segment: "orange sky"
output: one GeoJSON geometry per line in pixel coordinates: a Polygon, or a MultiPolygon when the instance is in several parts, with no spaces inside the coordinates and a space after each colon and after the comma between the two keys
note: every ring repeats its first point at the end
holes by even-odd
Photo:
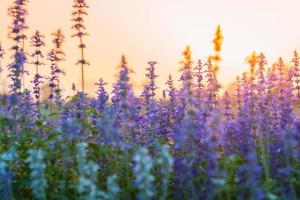
{"type": "MultiPolygon", "coordinates": [[[[300,10],[300,0],[254,0],[250,1],[236,0],[110,0],[87,0],[90,7],[86,25],[90,35],[87,39],[87,58],[91,64],[86,70],[86,84],[90,93],[94,92],[96,88],[93,84],[102,76],[109,84],[109,90],[111,87],[111,83],[115,80],[116,68],[123,53],[127,56],[130,67],[136,72],[131,76],[137,92],[144,84],[144,74],[147,61],[154,60],[159,62],[157,72],[160,76],[157,83],[162,87],[170,72],[178,79],[178,62],[181,58],[181,53],[187,44],[191,46],[195,62],[199,58],[204,59],[213,52],[212,40],[218,23],[222,25],[223,34],[225,38],[223,47],[221,68],[219,78],[223,85],[234,79],[236,75],[247,69],[244,59],[254,50],[258,52],[263,51],[266,55],[270,63],[282,55],[288,62],[291,58],[293,50],[300,50],[300,30],[299,26],[300,10]]],[[[68,94],[74,81],[80,87],[80,68],[74,64],[79,55],[77,38],[70,38],[71,33],[70,29],[71,25],[70,18],[72,0],[30,0],[29,15],[27,21],[30,28],[27,32],[29,36],[36,30],[40,30],[47,38],[48,45],[50,33],[61,27],[68,38],[64,48],[67,55],[67,60],[63,66],[67,74],[63,79],[63,86],[68,94]]],[[[7,30],[10,20],[7,16],[7,9],[13,0],[0,0],[0,39],[6,49],[10,46],[11,42],[7,40],[7,30]]],[[[45,66],[42,72],[46,75],[49,71],[49,67],[45,66]]],[[[34,70],[33,66],[27,65],[27,69],[34,70]]],[[[50,45],[44,50],[49,51],[50,45]]]]}

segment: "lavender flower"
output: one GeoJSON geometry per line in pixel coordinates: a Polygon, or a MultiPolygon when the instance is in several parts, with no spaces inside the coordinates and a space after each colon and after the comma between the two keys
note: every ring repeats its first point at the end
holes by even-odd
{"type": "Polygon", "coordinates": [[[293,78],[296,85],[295,89],[296,89],[298,99],[299,97],[300,99],[300,70],[299,65],[300,67],[299,62],[300,58],[297,51],[294,51],[294,56],[292,60],[293,66],[292,65],[293,74],[293,78]]]}
{"type": "Polygon", "coordinates": [[[30,42],[32,47],[35,48],[35,49],[31,56],[34,60],[31,64],[35,65],[36,69],[36,73],[33,81],[30,81],[34,84],[33,91],[34,94],[36,99],[36,105],[39,106],[40,102],[40,84],[44,82],[40,79],[42,79],[42,77],[39,73],[39,67],[43,65],[46,65],[40,60],[44,58],[44,56],[41,50],[41,48],[45,46],[44,40],[43,42],[44,36],[38,31],[36,31],[34,35],[32,37],[30,42]]]}
{"type": "Polygon", "coordinates": [[[40,92],[41,88],[40,90],[40,85],[44,82],[41,79],[43,78],[37,73],[36,75],[35,73],[34,80],[32,82],[34,85],[33,89],[33,93],[35,97],[36,101],[36,106],[39,106],[40,102],[40,94],[41,96],[40,92]]]}
{"type": "MultiPolygon", "coordinates": [[[[245,158],[247,162],[244,166],[243,164],[238,171],[239,173],[246,174],[240,177],[245,177],[246,180],[241,179],[243,180],[240,181],[242,185],[246,190],[244,189],[240,192],[245,193],[247,190],[250,194],[249,196],[254,198],[257,199],[265,199],[265,193],[262,188],[262,181],[261,174],[262,168],[259,164],[258,162],[258,158],[256,152],[250,151],[249,150],[248,154],[245,158]]],[[[246,196],[246,194],[242,194],[242,196],[246,196]]]]}
{"type": "Polygon", "coordinates": [[[49,82],[50,94],[48,98],[51,102],[52,104],[54,97],[56,97],[56,105],[61,105],[61,91],[59,87],[59,82],[60,84],[59,78],[58,76],[61,72],[57,65],[57,60],[58,60],[56,52],[53,48],[48,55],[48,59],[49,59],[51,63],[50,70],[51,70],[50,75],[48,78],[49,82]]]}
{"type": "Polygon", "coordinates": [[[173,80],[171,75],[169,75],[168,81],[166,83],[168,87],[168,90],[167,88],[169,98],[168,109],[170,117],[174,118],[175,117],[175,113],[177,101],[176,96],[176,90],[174,86],[173,80]]]}
{"type": "Polygon", "coordinates": [[[168,189],[169,179],[171,174],[173,170],[173,163],[174,161],[172,157],[169,152],[168,147],[169,146],[165,145],[163,146],[162,146],[160,151],[157,156],[156,163],[156,164],[159,168],[161,178],[161,182],[159,185],[159,190],[161,193],[160,198],[158,199],[162,200],[167,199],[168,193],[168,189]]]}
{"type": "MultiPolygon", "coordinates": [[[[158,76],[155,73],[155,65],[158,63],[155,61],[152,61],[148,62],[149,66],[145,69],[149,72],[145,75],[148,79],[148,83],[144,86],[144,89],[142,95],[141,95],[143,99],[143,104],[145,111],[145,113],[143,117],[142,116],[141,124],[143,131],[144,138],[149,138],[150,140],[154,140],[154,138],[158,138],[159,136],[159,125],[157,120],[156,120],[159,116],[159,109],[157,104],[155,100],[155,92],[158,88],[156,85],[155,80],[158,76]]],[[[152,142],[148,140],[147,143],[148,143],[152,142]]]]}
{"type": "Polygon", "coordinates": [[[77,123],[77,121],[73,118],[66,118],[61,121],[61,130],[63,138],[66,141],[75,141],[80,140],[84,138],[82,134],[83,127],[77,123]]]}
{"type": "Polygon", "coordinates": [[[229,95],[228,91],[225,91],[223,100],[224,104],[223,113],[225,117],[226,122],[228,123],[233,119],[233,115],[231,105],[230,95],[229,95]]]}
{"type": "Polygon", "coordinates": [[[81,52],[81,57],[77,64],[81,66],[81,80],[82,90],[84,93],[84,67],[87,65],[89,65],[89,63],[85,58],[84,50],[86,47],[86,46],[83,42],[83,38],[89,34],[86,32],[86,28],[84,24],[84,16],[87,15],[86,9],[89,8],[85,0],[74,0],[74,4],[73,7],[74,11],[72,13],[72,20],[74,23],[72,27],[73,31],[74,29],[74,35],[73,33],[72,37],[78,37],[80,42],[79,46],[78,46],[81,52]]]}
{"type": "Polygon", "coordinates": [[[0,155],[0,193],[3,199],[13,199],[12,188],[12,180],[13,176],[11,172],[12,166],[12,161],[16,159],[18,155],[15,148],[13,147],[11,147],[8,151],[1,154],[0,155]]]}
{"type": "Polygon", "coordinates": [[[29,155],[27,159],[26,160],[27,163],[29,163],[30,170],[31,184],[31,188],[34,195],[37,199],[47,199],[47,196],[45,190],[47,186],[47,181],[45,177],[45,171],[46,165],[44,162],[44,155],[43,151],[39,150],[29,150],[28,153],[29,155]]]}
{"type": "Polygon", "coordinates": [[[24,73],[26,73],[24,66],[26,61],[26,58],[24,50],[24,42],[27,38],[25,34],[26,29],[28,29],[27,25],[26,24],[26,16],[28,15],[27,6],[29,2],[28,0],[15,0],[12,5],[8,10],[8,15],[12,17],[12,22],[11,26],[9,26],[10,31],[9,36],[15,43],[13,47],[11,48],[14,52],[13,58],[13,62],[9,66],[10,73],[9,77],[10,77],[12,82],[10,85],[10,92],[15,93],[15,92],[19,92],[21,91],[22,83],[22,78],[24,82],[24,73]]]}
{"type": "Polygon", "coordinates": [[[21,76],[24,72],[23,67],[26,62],[27,59],[25,54],[21,50],[19,53],[19,51],[15,53],[14,58],[14,63],[10,64],[8,67],[10,71],[10,73],[8,76],[11,80],[12,81],[10,85],[9,84],[10,92],[11,93],[16,93],[21,91],[21,87],[22,85],[21,80],[21,76]]]}
{"type": "Polygon", "coordinates": [[[37,112],[36,102],[34,102],[34,99],[32,97],[32,92],[30,90],[26,89],[24,89],[24,90],[21,97],[23,106],[24,107],[23,109],[27,112],[23,112],[24,115],[26,115],[27,119],[31,121],[31,123],[34,123],[39,117],[40,112],[37,112]]]}
{"type": "Polygon", "coordinates": [[[194,76],[196,80],[195,89],[195,95],[197,103],[200,107],[203,103],[204,93],[204,85],[203,81],[204,81],[203,69],[203,65],[201,60],[198,60],[198,62],[196,66],[194,68],[194,72],[193,76],[194,76]]]}
{"type": "Polygon", "coordinates": [[[182,75],[181,75],[180,79],[182,82],[182,88],[180,92],[180,97],[182,106],[184,107],[188,105],[190,105],[192,97],[193,97],[192,90],[193,82],[192,65],[193,63],[191,59],[191,52],[189,47],[188,45],[183,53],[184,59],[184,60],[179,63],[183,65],[180,71],[182,71],[182,75]]]}
{"type": "Polygon", "coordinates": [[[58,29],[57,31],[51,34],[53,37],[52,43],[54,44],[56,52],[57,58],[57,62],[60,62],[65,60],[65,54],[62,49],[62,46],[65,40],[65,38],[64,34],[63,34],[61,29],[58,29]]]}
{"type": "Polygon", "coordinates": [[[293,98],[293,84],[292,79],[293,75],[292,70],[289,70],[288,73],[285,84],[284,85],[285,87],[282,92],[283,92],[283,100],[281,106],[282,110],[281,111],[281,128],[283,129],[291,127],[292,124],[294,120],[293,98]]]}
{"type": "Polygon", "coordinates": [[[139,189],[139,193],[138,194],[137,199],[142,199],[144,200],[151,199],[155,194],[153,186],[154,177],[151,172],[151,171],[154,166],[153,160],[152,159],[149,154],[147,149],[143,148],[140,148],[136,153],[133,159],[135,161],[135,165],[133,170],[134,172],[135,180],[134,185],[139,189]]]}
{"type": "Polygon", "coordinates": [[[0,73],[3,71],[1,63],[2,59],[4,58],[5,52],[2,46],[1,41],[0,44],[0,73]]]}
{"type": "MultiPolygon", "coordinates": [[[[50,90],[49,103],[39,107],[41,91],[49,88],[40,88],[43,81],[38,69],[43,63],[43,35],[37,31],[30,40],[33,48],[31,63],[36,67],[32,91],[24,88],[24,66],[27,61],[27,55],[24,49],[27,8],[27,1],[15,0],[9,11],[13,21],[9,35],[14,41],[9,69],[11,82],[9,95],[3,95],[0,100],[0,196],[5,199],[55,199],[59,198],[76,199],[135,199],[145,199],[299,199],[300,183],[300,163],[299,70],[299,55],[295,53],[290,67],[281,57],[275,64],[268,65],[264,54],[258,55],[254,52],[246,61],[251,67],[238,76],[234,84],[220,92],[221,87],[217,79],[222,39],[221,28],[217,31],[215,43],[215,53],[204,64],[200,59],[194,67],[189,46],[184,50],[181,64],[180,88],[176,88],[171,74],[162,93],[162,97],[157,96],[157,87],[156,61],[150,61],[146,69],[147,81],[140,96],[136,97],[131,80],[131,71],[124,56],[122,56],[117,79],[113,86],[111,102],[104,82],[101,78],[98,83],[97,97],[92,99],[85,92],[78,92],[74,83],[71,88],[74,94],[63,100],[59,75],[64,73],[60,68],[65,55],[62,49],[65,37],[60,29],[52,34],[52,48],[47,57],[50,62],[50,74],[47,78],[50,90]],[[47,170],[43,150],[47,155],[47,170]],[[15,148],[21,155],[17,157],[15,148]]],[[[84,0],[74,0],[73,29],[80,43],[81,57],[78,63],[82,68],[82,90],[84,90],[84,79],[83,68],[88,64],[84,54],[85,45],[83,40],[87,34],[84,25],[87,6],[84,0]]],[[[0,62],[5,52],[0,44],[0,62]]]]}
{"type": "Polygon", "coordinates": [[[44,57],[43,52],[42,54],[41,48],[45,46],[45,44],[43,40],[45,37],[38,31],[36,31],[34,35],[32,37],[30,43],[31,41],[31,46],[35,48],[35,50],[32,54],[31,57],[35,59],[32,63],[32,64],[36,66],[36,74],[39,74],[39,66],[46,65],[39,59],[43,59],[44,57]]]}
{"type": "Polygon", "coordinates": [[[148,84],[145,85],[144,90],[142,96],[143,97],[145,98],[145,104],[146,108],[148,105],[149,107],[150,101],[152,101],[155,96],[155,92],[158,88],[155,83],[155,79],[158,77],[155,73],[155,65],[158,63],[155,61],[152,61],[148,62],[149,66],[145,69],[149,72],[146,75],[146,76],[149,80],[148,84]]]}
{"type": "Polygon", "coordinates": [[[217,70],[213,67],[211,58],[209,58],[205,65],[207,67],[205,77],[206,75],[207,80],[206,99],[206,104],[209,110],[211,110],[217,106],[217,95],[218,91],[220,88],[220,86],[217,80],[216,71],[217,70]]]}
{"type": "Polygon", "coordinates": [[[77,190],[79,194],[82,199],[86,199],[95,200],[100,198],[100,196],[104,196],[105,194],[99,190],[98,189],[96,184],[97,180],[97,172],[99,168],[99,167],[96,163],[89,161],[88,163],[86,156],[86,152],[87,144],[85,143],[80,143],[76,145],[77,156],[79,181],[77,186],[77,190]]]}
{"type": "Polygon", "coordinates": [[[118,78],[117,83],[114,84],[112,100],[112,105],[115,112],[114,123],[120,130],[123,134],[123,138],[128,141],[135,141],[140,140],[140,135],[138,132],[138,126],[139,112],[140,108],[138,106],[138,101],[134,94],[133,89],[132,91],[132,86],[129,82],[129,70],[125,56],[122,56],[120,67],[120,73],[118,78]]]}
{"type": "Polygon", "coordinates": [[[104,87],[107,83],[104,82],[102,78],[100,78],[99,83],[95,84],[98,86],[97,96],[97,100],[95,101],[96,107],[98,111],[98,112],[102,112],[104,108],[106,103],[107,103],[109,97],[107,92],[106,91],[104,87]]]}
{"type": "Polygon", "coordinates": [[[59,66],[61,62],[65,60],[65,54],[63,50],[62,51],[62,46],[65,40],[65,37],[60,28],[57,31],[51,34],[54,38],[52,41],[55,46],[55,51],[56,55],[55,57],[56,61],[56,65],[58,70],[55,70],[59,72],[57,75],[57,85],[54,91],[55,95],[55,102],[54,102],[56,106],[61,107],[63,103],[61,91],[60,84],[60,80],[59,75],[61,74],[65,75],[65,73],[59,66]]]}

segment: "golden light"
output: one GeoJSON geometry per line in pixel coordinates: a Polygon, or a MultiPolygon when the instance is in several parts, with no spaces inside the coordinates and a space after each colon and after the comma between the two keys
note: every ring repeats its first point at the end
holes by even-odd
{"type": "MultiPolygon", "coordinates": [[[[126,1],[112,0],[101,0],[93,1],[88,1],[90,7],[87,19],[87,29],[90,35],[87,39],[87,58],[91,64],[86,70],[86,82],[87,92],[94,93],[97,87],[93,84],[101,77],[110,85],[115,79],[116,67],[122,54],[126,55],[129,65],[135,72],[132,76],[132,81],[138,93],[143,85],[145,69],[149,60],[154,60],[159,63],[157,72],[160,76],[157,81],[162,90],[170,72],[178,81],[180,66],[178,62],[181,58],[181,53],[186,45],[190,45],[194,63],[199,59],[205,60],[210,55],[214,55],[214,46],[212,42],[216,28],[220,23],[225,40],[224,40],[221,51],[222,61],[218,64],[220,68],[218,76],[224,87],[233,80],[237,75],[248,69],[248,64],[243,61],[252,51],[263,52],[271,63],[281,56],[287,63],[291,60],[294,50],[299,50],[300,44],[300,28],[295,26],[300,18],[300,1],[296,0],[279,1],[269,0],[260,1],[256,0],[249,1],[229,0],[223,1],[215,0],[209,1],[189,0],[185,1],[177,0],[130,0],[126,1]]],[[[79,56],[76,40],[71,38],[71,15],[72,1],[66,0],[31,0],[29,9],[28,24],[30,28],[27,33],[29,37],[38,29],[47,37],[47,48],[43,51],[48,52],[51,47],[50,34],[60,27],[66,36],[66,42],[63,48],[66,53],[67,59],[63,66],[66,75],[63,79],[63,85],[68,95],[72,93],[71,87],[73,82],[79,87],[80,83],[80,68],[74,64],[79,56]]],[[[10,20],[7,16],[7,9],[12,2],[9,0],[2,0],[0,4],[0,39],[7,50],[11,44],[7,39],[7,30],[10,20]]],[[[50,71],[46,66],[41,72],[46,74],[50,71]]],[[[32,77],[28,77],[26,85],[30,85],[32,77]]],[[[34,66],[26,65],[29,71],[33,70],[34,66]]]]}

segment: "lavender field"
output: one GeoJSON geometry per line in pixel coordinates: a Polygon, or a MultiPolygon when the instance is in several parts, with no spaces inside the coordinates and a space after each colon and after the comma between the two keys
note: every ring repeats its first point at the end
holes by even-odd
{"type": "Polygon", "coordinates": [[[300,116],[299,112],[300,86],[300,58],[296,50],[288,62],[280,58],[273,64],[267,60],[263,53],[254,53],[248,58],[249,70],[237,77],[230,89],[222,86],[217,79],[221,58],[223,37],[220,25],[217,30],[213,42],[215,54],[204,59],[193,60],[190,48],[186,47],[178,65],[181,74],[180,81],[169,76],[163,87],[157,85],[158,75],[155,70],[160,66],[155,60],[145,63],[145,77],[147,81],[140,95],[135,92],[130,78],[131,72],[125,56],[122,56],[118,68],[118,75],[112,91],[107,90],[107,83],[99,77],[97,96],[94,98],[86,92],[85,70],[93,70],[86,58],[86,47],[85,40],[88,35],[85,24],[89,6],[84,0],[74,0],[72,18],[73,41],[78,44],[79,59],[77,65],[81,70],[81,85],[73,87],[74,95],[66,99],[60,81],[67,72],[61,67],[67,58],[63,49],[65,37],[63,30],[55,31],[51,36],[52,46],[45,46],[45,36],[37,30],[34,35],[28,35],[26,19],[30,2],[26,0],[13,0],[8,12],[11,22],[9,29],[9,43],[0,43],[0,53],[1,73],[3,69],[9,70],[9,76],[0,78],[9,80],[8,94],[2,94],[0,101],[0,199],[67,199],[98,200],[137,199],[141,200],[188,199],[232,199],[275,200],[280,199],[293,200],[300,199],[300,116]],[[46,84],[50,92],[46,100],[41,98],[44,94],[41,87],[46,84]],[[50,69],[51,74],[43,74],[39,71],[41,67],[50,69]],[[31,78],[33,88],[24,84],[24,80],[31,78]],[[35,51],[30,51],[23,48],[26,41],[35,51]],[[35,68],[34,73],[27,71],[28,66],[35,68]]]}

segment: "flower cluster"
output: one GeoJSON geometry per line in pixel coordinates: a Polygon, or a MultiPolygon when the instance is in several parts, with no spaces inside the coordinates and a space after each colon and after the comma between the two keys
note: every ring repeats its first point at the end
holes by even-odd
{"type": "Polygon", "coordinates": [[[125,57],[122,55],[116,82],[112,84],[113,90],[108,92],[105,80],[99,79],[95,98],[84,92],[84,68],[88,63],[85,56],[85,46],[83,39],[87,35],[84,18],[87,14],[88,5],[85,0],[74,0],[72,17],[74,36],[78,38],[81,57],[78,62],[82,70],[82,91],[78,92],[74,84],[72,85],[73,95],[65,97],[59,76],[64,73],[61,67],[66,55],[62,49],[65,38],[61,29],[52,34],[52,47],[45,60],[42,51],[46,48],[43,35],[39,32],[35,32],[30,41],[33,50],[30,54],[24,49],[26,38],[26,18],[28,0],[14,0],[9,12],[12,19],[9,36],[14,43],[11,49],[12,57],[4,56],[4,50],[0,44],[0,60],[7,59],[10,80],[9,94],[1,96],[0,103],[0,197],[7,199],[168,199],[300,199],[300,116],[299,111],[300,81],[299,54],[295,51],[290,63],[281,58],[271,64],[262,53],[252,53],[247,59],[250,68],[237,77],[230,87],[220,87],[217,74],[220,65],[223,36],[219,26],[214,40],[215,54],[205,59],[194,60],[191,49],[188,45],[183,52],[183,58],[179,65],[180,80],[176,81],[170,74],[165,85],[160,85],[162,96],[158,94],[157,69],[161,66],[155,61],[149,61],[145,71],[146,82],[141,94],[135,94],[131,77],[132,71],[125,57]],[[28,54],[37,71],[33,75],[33,88],[24,86],[25,66],[28,54]],[[40,74],[39,69],[43,65],[49,68],[50,74],[40,74]]]}

